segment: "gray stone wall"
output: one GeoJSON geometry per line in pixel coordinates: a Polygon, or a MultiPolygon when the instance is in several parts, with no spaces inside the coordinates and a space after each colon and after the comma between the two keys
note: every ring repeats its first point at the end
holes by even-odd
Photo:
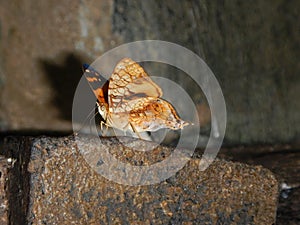
{"type": "MultiPolygon", "coordinates": [[[[254,1],[171,1],[126,1],[122,0],[108,1],[58,1],[0,1],[0,106],[0,128],[5,131],[29,129],[71,131],[71,114],[73,95],[78,81],[81,75],[81,63],[90,62],[107,50],[126,42],[147,39],[156,39],[174,42],[190,49],[198,54],[204,59],[216,76],[222,88],[226,102],[228,118],[226,142],[231,144],[276,143],[299,141],[300,107],[299,100],[300,94],[299,69],[299,4],[297,0],[287,1],[282,0],[254,1]]],[[[199,106],[206,114],[202,117],[209,118],[203,97],[196,94],[195,99],[199,102],[199,106]]],[[[176,80],[186,88],[190,85],[178,76],[176,80]]],[[[167,74],[168,69],[157,70],[167,74]]]]}
{"type": "Polygon", "coordinates": [[[230,143],[275,143],[299,140],[299,126],[295,125],[300,123],[299,109],[300,87],[299,75],[300,67],[298,62],[299,56],[299,22],[297,10],[300,4],[296,1],[209,1],[130,1],[116,0],[114,18],[114,31],[123,36],[126,41],[145,39],[160,39],[174,42],[189,48],[201,56],[210,67],[216,76],[222,88],[226,102],[228,113],[228,119],[227,130],[225,140],[230,143]]]}

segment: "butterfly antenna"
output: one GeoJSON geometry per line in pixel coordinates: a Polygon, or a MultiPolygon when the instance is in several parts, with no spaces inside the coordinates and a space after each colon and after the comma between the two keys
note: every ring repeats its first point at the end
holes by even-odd
{"type": "MultiPolygon", "coordinates": [[[[100,113],[98,111],[90,118],[89,123],[90,133],[93,134],[92,127],[92,120],[96,119],[94,118],[100,113]]],[[[97,127],[96,129],[96,133],[98,134],[97,127]]]]}
{"type": "Polygon", "coordinates": [[[94,119],[95,116],[97,115],[98,111],[96,113],[95,112],[95,108],[91,110],[83,122],[80,128],[76,133],[80,133],[81,130],[83,130],[88,120],[89,120],[89,123],[90,131],[91,133],[91,128],[90,123],[91,125],[91,120],[94,119]],[[96,114],[92,115],[94,116],[90,119],[89,119],[93,112],[94,113],[96,114]]]}

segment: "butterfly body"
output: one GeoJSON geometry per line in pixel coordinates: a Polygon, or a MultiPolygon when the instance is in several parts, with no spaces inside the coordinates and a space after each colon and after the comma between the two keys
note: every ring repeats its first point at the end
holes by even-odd
{"type": "Polygon", "coordinates": [[[89,67],[85,68],[85,76],[94,93],[97,98],[98,110],[106,124],[108,126],[127,132],[139,133],[147,131],[156,131],[160,129],[165,128],[176,130],[181,129],[188,124],[190,124],[180,119],[172,105],[165,100],[161,99],[163,93],[159,86],[153,82],[141,66],[129,58],[124,58],[116,66],[108,82],[96,71],[89,67]]]}

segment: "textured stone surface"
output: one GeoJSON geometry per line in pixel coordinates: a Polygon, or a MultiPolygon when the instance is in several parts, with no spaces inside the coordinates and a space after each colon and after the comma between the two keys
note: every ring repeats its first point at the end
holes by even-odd
{"type": "MultiPolygon", "coordinates": [[[[273,224],[276,214],[277,190],[277,182],[271,172],[259,166],[254,166],[217,160],[204,172],[199,171],[199,159],[192,159],[175,175],[160,183],[151,185],[137,186],[122,185],[108,180],[94,171],[79,152],[78,147],[74,141],[74,137],[58,138],[43,138],[30,139],[31,145],[31,157],[26,163],[30,178],[29,205],[27,216],[28,221],[37,224],[43,223],[50,224],[69,224],[73,223],[82,224],[121,224],[143,224],[147,223],[158,224],[180,224],[184,223],[211,224],[273,224]]],[[[172,150],[165,147],[158,147],[146,154],[139,152],[133,154],[132,149],[122,146],[116,138],[108,138],[102,139],[102,144],[97,143],[94,138],[83,137],[78,139],[82,142],[80,152],[82,153],[93,150],[107,151],[120,161],[135,165],[142,161],[144,166],[166,159],[172,150]]],[[[128,139],[132,146],[141,150],[151,144],[143,141],[128,139]]],[[[10,145],[8,140],[5,148],[10,145]]]]}
{"type": "Polygon", "coordinates": [[[0,138],[0,152],[7,158],[12,159],[12,166],[8,171],[6,191],[7,195],[9,208],[8,207],[9,223],[7,224],[26,224],[26,217],[28,208],[29,200],[29,193],[30,187],[29,182],[30,178],[28,170],[28,163],[30,159],[31,151],[31,143],[32,138],[16,136],[5,139],[0,138]]]}
{"type": "Polygon", "coordinates": [[[10,157],[10,159],[0,156],[0,225],[4,225],[9,224],[8,221],[8,208],[9,210],[8,202],[7,189],[8,173],[8,169],[12,167],[13,161],[10,157]]]}
{"type": "Polygon", "coordinates": [[[272,171],[280,184],[280,195],[277,208],[277,214],[276,225],[299,224],[300,218],[300,178],[300,156],[299,145],[286,145],[288,144],[278,145],[274,145],[248,146],[242,146],[228,149],[224,148],[219,152],[218,157],[231,161],[235,161],[252,165],[260,165],[272,171]]]}

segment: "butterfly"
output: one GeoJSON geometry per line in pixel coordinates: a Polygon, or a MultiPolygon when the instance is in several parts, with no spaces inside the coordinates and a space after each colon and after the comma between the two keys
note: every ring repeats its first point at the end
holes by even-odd
{"type": "Polygon", "coordinates": [[[167,101],[161,98],[163,93],[160,87],[155,83],[151,79],[142,67],[130,58],[124,58],[116,65],[112,74],[108,81],[97,71],[88,65],[84,63],[84,74],[97,100],[98,111],[104,120],[101,124],[101,130],[103,122],[107,127],[112,127],[125,132],[135,133],[140,137],[140,133],[148,131],[149,132],[153,132],[163,128],[178,130],[190,124],[189,123],[181,119],[172,105],[167,101]]]}

